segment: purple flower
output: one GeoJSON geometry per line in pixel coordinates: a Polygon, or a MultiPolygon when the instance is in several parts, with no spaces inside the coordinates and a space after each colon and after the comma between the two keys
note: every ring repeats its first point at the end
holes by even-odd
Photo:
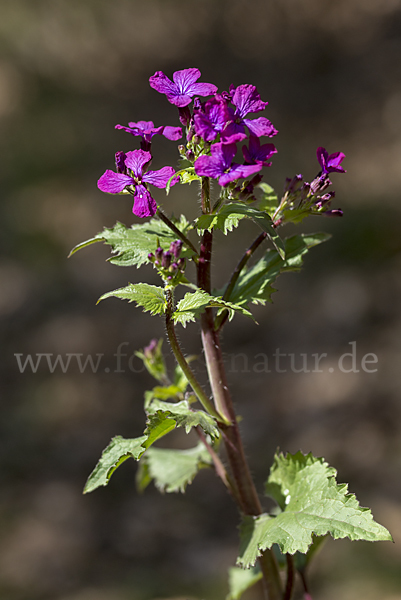
{"type": "Polygon", "coordinates": [[[232,162],[237,150],[234,140],[230,143],[216,143],[211,146],[211,156],[204,155],[199,157],[194,163],[195,171],[198,176],[203,176],[215,178],[222,187],[233,181],[240,178],[245,178],[261,170],[263,165],[240,165],[232,162]]]}
{"type": "Polygon", "coordinates": [[[225,133],[228,136],[238,132],[244,133],[246,125],[253,136],[257,137],[266,136],[271,137],[275,136],[278,132],[267,118],[262,117],[252,120],[245,118],[247,114],[263,111],[268,103],[261,101],[260,96],[255,86],[248,84],[238,86],[234,91],[233,85],[229,88],[232,95],[232,102],[235,107],[235,111],[232,111],[232,122],[228,126],[225,133]]]}
{"type": "Polygon", "coordinates": [[[172,141],[176,141],[182,137],[182,131],[181,127],[164,126],[154,127],[154,123],[151,121],[140,121],[136,122],[129,122],[128,127],[117,124],[114,128],[123,130],[135,136],[141,136],[142,140],[141,147],[145,150],[149,150],[152,138],[154,135],[159,134],[172,141]]]}
{"type": "Polygon", "coordinates": [[[214,98],[206,102],[202,110],[198,110],[194,115],[194,119],[195,133],[208,142],[214,141],[218,134],[222,132],[226,126],[232,119],[229,109],[225,100],[220,96],[216,95],[214,98]]]}
{"type": "Polygon", "coordinates": [[[215,85],[206,83],[196,83],[202,73],[196,68],[191,68],[177,71],[173,75],[173,82],[161,71],[157,71],[149,80],[150,86],[157,91],[166,95],[168,101],[178,107],[184,107],[191,103],[191,98],[195,95],[204,97],[216,93],[218,88],[215,85]]]}
{"type": "Polygon", "coordinates": [[[322,147],[317,147],[317,158],[320,165],[323,173],[338,172],[346,173],[346,171],[341,165],[341,163],[345,157],[345,154],[341,152],[337,152],[329,155],[326,149],[322,147]]]}
{"type": "Polygon", "coordinates": [[[267,162],[270,157],[275,153],[277,153],[277,150],[273,144],[269,143],[261,145],[259,138],[253,135],[250,135],[249,140],[249,149],[244,145],[242,149],[245,162],[249,164],[260,164],[263,166],[271,166],[272,162],[267,162]]]}
{"type": "MultiPolygon", "coordinates": [[[[173,168],[168,166],[156,171],[143,172],[145,167],[150,163],[152,157],[150,153],[143,150],[135,150],[124,154],[124,162],[126,173],[118,172],[114,172],[110,170],[105,171],[98,181],[98,188],[103,192],[115,194],[123,192],[127,186],[131,186],[135,189],[133,194],[134,198],[133,213],[142,218],[155,215],[157,209],[157,205],[147,189],[146,184],[151,184],[159,188],[165,188],[169,179],[173,176],[175,172],[173,168]]],[[[117,171],[121,170],[121,165],[122,153],[117,153],[116,164],[118,159],[117,171]]],[[[176,183],[173,179],[172,186],[176,183]]]]}

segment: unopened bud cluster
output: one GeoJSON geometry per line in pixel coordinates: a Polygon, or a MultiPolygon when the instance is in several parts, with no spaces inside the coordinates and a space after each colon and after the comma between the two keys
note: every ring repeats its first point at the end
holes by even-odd
{"type": "Polygon", "coordinates": [[[184,274],[186,263],[184,258],[180,257],[183,245],[182,240],[176,240],[171,243],[168,250],[163,250],[163,248],[159,246],[154,253],[148,253],[148,259],[157,269],[161,277],[167,282],[173,284],[177,284],[181,278],[181,275],[184,274]]]}
{"type": "Polygon", "coordinates": [[[332,184],[328,174],[323,172],[318,174],[311,183],[305,182],[301,174],[297,175],[292,178],[287,178],[284,188],[284,193],[280,203],[273,217],[274,225],[277,227],[285,223],[292,222],[297,223],[308,215],[343,216],[342,209],[330,209],[331,201],[335,196],[335,191],[331,191],[324,193],[332,184]]]}

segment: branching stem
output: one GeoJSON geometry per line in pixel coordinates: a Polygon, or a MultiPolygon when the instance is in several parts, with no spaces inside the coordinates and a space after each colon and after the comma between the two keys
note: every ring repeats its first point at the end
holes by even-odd
{"type": "Polygon", "coordinates": [[[196,396],[203,406],[206,411],[220,422],[224,419],[216,411],[196,377],[192,370],[183,353],[179,344],[175,331],[174,322],[172,317],[173,307],[173,294],[171,289],[167,288],[166,287],[165,292],[167,302],[166,319],[166,329],[170,345],[177,361],[188,381],[196,396]]]}
{"type": "Polygon", "coordinates": [[[202,428],[198,426],[196,427],[196,431],[199,437],[205,446],[207,450],[213,461],[214,466],[217,474],[233,497],[235,501],[239,500],[238,496],[238,492],[236,488],[234,483],[228,473],[221,460],[213,448],[208,442],[202,428]]]}
{"type": "MultiPolygon", "coordinates": [[[[232,292],[238,279],[241,272],[249,260],[256,250],[266,238],[268,233],[262,232],[255,240],[251,245],[246,251],[237,265],[231,276],[226,288],[223,296],[223,300],[229,301],[232,292]]],[[[215,325],[215,329],[219,330],[224,326],[229,314],[229,310],[223,312],[216,318],[215,325]]]]}
{"type": "Polygon", "coordinates": [[[162,211],[159,207],[156,214],[177,236],[179,238],[198,256],[198,252],[195,247],[192,243],[172,222],[162,211]]]}
{"type": "MultiPolygon", "coordinates": [[[[246,458],[234,409],[227,383],[219,337],[214,325],[213,308],[207,308],[201,316],[201,333],[207,368],[216,409],[224,418],[227,424],[220,424],[231,472],[238,492],[238,505],[243,514],[255,516],[262,514],[262,509],[246,458]]],[[[272,550],[266,550],[259,559],[263,577],[265,593],[268,600],[282,600],[282,587],[277,563],[272,550]]],[[[197,267],[197,279],[198,287],[210,294],[211,288],[211,265],[213,233],[206,230],[202,237],[199,259],[197,267]]],[[[207,190],[206,186],[202,185],[202,208],[205,213],[210,203],[205,196],[207,190]]],[[[243,265],[249,259],[254,250],[245,258],[243,265]]],[[[259,240],[257,246],[263,241],[264,237],[259,240]]]]}

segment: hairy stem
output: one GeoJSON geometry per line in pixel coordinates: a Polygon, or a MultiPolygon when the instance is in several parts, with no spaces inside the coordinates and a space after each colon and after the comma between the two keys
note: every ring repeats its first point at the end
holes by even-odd
{"type": "Polygon", "coordinates": [[[220,458],[217,454],[213,448],[208,442],[202,428],[198,426],[196,427],[196,431],[199,437],[205,446],[207,450],[213,461],[216,473],[222,481],[234,499],[238,502],[238,492],[235,486],[234,482],[229,475],[220,458]]]}
{"type": "MultiPolygon", "coordinates": [[[[267,236],[267,232],[262,232],[255,240],[251,245],[246,251],[237,265],[231,276],[226,288],[223,296],[223,300],[228,301],[230,300],[230,297],[233,290],[241,272],[249,260],[261,243],[265,240],[267,236]]],[[[215,329],[219,330],[223,327],[228,317],[230,311],[226,310],[221,313],[215,320],[215,329]]]]}
{"type": "Polygon", "coordinates": [[[187,245],[197,256],[198,252],[195,247],[192,243],[171,221],[162,211],[159,207],[156,214],[184,243],[186,245],[187,245]]]}
{"type": "MultiPolygon", "coordinates": [[[[201,316],[201,328],[202,340],[208,373],[216,409],[230,423],[220,425],[232,474],[238,491],[238,506],[244,514],[256,516],[262,513],[260,502],[249,468],[245,455],[235,412],[228,387],[218,332],[215,329],[213,311],[210,307],[201,316]]],[[[266,597],[270,600],[282,600],[282,595],[281,583],[277,564],[272,550],[266,550],[259,559],[265,585],[266,597]]],[[[202,238],[200,255],[198,265],[198,287],[210,293],[211,287],[211,281],[210,272],[213,236],[212,232],[205,231],[202,238]]]]}
{"type": "Polygon", "coordinates": [[[165,290],[165,294],[167,302],[166,319],[166,329],[170,345],[177,361],[188,381],[196,396],[207,412],[216,418],[220,423],[223,419],[214,408],[201,385],[196,378],[180,347],[175,331],[174,322],[172,317],[173,309],[173,294],[171,289],[167,288],[165,290]]]}

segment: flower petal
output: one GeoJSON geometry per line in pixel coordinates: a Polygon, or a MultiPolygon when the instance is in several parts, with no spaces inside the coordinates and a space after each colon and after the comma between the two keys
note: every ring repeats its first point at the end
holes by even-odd
{"type": "Polygon", "coordinates": [[[150,130],[154,128],[154,124],[152,121],[146,122],[148,121],[139,121],[137,122],[129,122],[129,127],[136,128],[143,132],[150,130]]]}
{"type": "Polygon", "coordinates": [[[237,150],[235,143],[219,143],[212,145],[211,150],[212,156],[219,161],[221,165],[222,171],[224,171],[231,167],[231,164],[237,150]]]}
{"type": "Polygon", "coordinates": [[[140,150],[136,150],[127,152],[125,163],[128,168],[133,172],[134,176],[140,179],[142,176],[144,166],[151,161],[152,157],[150,152],[139,149],[140,150]]]}
{"type": "Polygon", "coordinates": [[[200,70],[196,68],[190,68],[188,69],[180,70],[173,73],[173,79],[178,89],[180,94],[186,94],[191,88],[199,78],[201,74],[200,70]]]}
{"type": "Polygon", "coordinates": [[[155,201],[152,197],[147,189],[142,185],[137,185],[135,191],[134,199],[134,203],[132,211],[135,215],[141,218],[144,218],[152,216],[157,213],[157,205],[155,201]]]}
{"type": "Polygon", "coordinates": [[[263,111],[268,104],[268,102],[261,101],[260,96],[255,86],[248,84],[237,86],[233,97],[232,102],[236,108],[236,116],[243,118],[249,113],[253,113],[263,111]]]}
{"type": "Polygon", "coordinates": [[[201,156],[195,161],[194,166],[196,175],[201,176],[216,178],[220,176],[224,173],[224,169],[219,158],[205,155],[201,156]]]}
{"type": "Polygon", "coordinates": [[[241,178],[245,178],[255,173],[259,172],[262,168],[262,164],[252,165],[243,165],[233,164],[232,169],[227,173],[226,173],[219,178],[219,183],[222,187],[233,181],[241,178]]]}
{"type": "Polygon", "coordinates": [[[100,177],[97,183],[98,188],[102,191],[106,193],[110,193],[115,194],[119,193],[123,191],[127,185],[131,185],[133,181],[132,177],[120,173],[116,173],[110,170],[106,170],[104,174],[100,177]]]}
{"type": "Polygon", "coordinates": [[[180,127],[166,126],[163,129],[162,134],[163,136],[172,141],[176,141],[182,137],[182,128],[180,127]]]}
{"type": "Polygon", "coordinates": [[[321,168],[324,172],[328,172],[326,170],[326,162],[328,158],[328,153],[326,149],[322,147],[318,147],[316,152],[317,156],[317,159],[321,168]]]}
{"type": "Polygon", "coordinates": [[[149,83],[151,87],[160,93],[166,94],[176,94],[178,90],[176,84],[171,81],[162,71],[157,71],[154,75],[149,78],[149,83]]]}
{"type": "Polygon", "coordinates": [[[276,136],[278,132],[267,118],[263,117],[261,117],[252,120],[248,119],[243,119],[243,123],[247,126],[250,132],[254,135],[258,137],[265,136],[271,137],[276,136]]]}
{"type": "Polygon", "coordinates": [[[205,83],[203,83],[199,82],[201,83],[196,83],[191,86],[191,95],[198,95],[203,97],[215,94],[217,92],[218,88],[213,84],[205,83]]]}
{"type": "MultiPolygon", "coordinates": [[[[158,188],[165,188],[169,179],[175,174],[175,170],[171,166],[166,166],[159,170],[155,171],[150,171],[145,173],[142,178],[143,181],[151,184],[158,188]]],[[[171,185],[174,185],[178,181],[178,177],[177,180],[172,181],[171,185]]]]}

